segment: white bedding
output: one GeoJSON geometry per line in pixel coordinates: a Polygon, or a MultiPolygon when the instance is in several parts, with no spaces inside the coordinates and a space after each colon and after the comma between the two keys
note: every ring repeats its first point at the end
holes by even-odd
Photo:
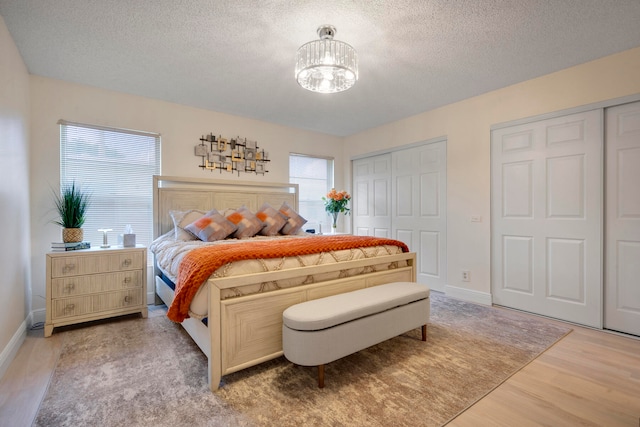
{"type": "MultiPolygon", "coordinates": [[[[269,259],[258,259],[233,262],[223,266],[214,272],[210,278],[235,276],[239,275],[281,270],[300,267],[319,265],[398,254],[402,253],[402,248],[392,245],[369,247],[327,252],[293,257],[285,257],[269,259]]],[[[156,263],[159,269],[175,283],[177,280],[180,262],[188,251],[204,246],[236,244],[242,244],[248,241],[282,239],[296,239],[312,237],[316,235],[303,233],[293,236],[277,236],[271,237],[259,236],[248,239],[229,239],[213,242],[204,242],[199,240],[187,241],[176,241],[173,230],[156,239],[150,246],[150,250],[155,254],[156,263]]],[[[353,276],[367,272],[382,271],[406,266],[406,263],[389,262],[369,267],[366,271],[361,268],[340,271],[302,278],[266,282],[250,287],[244,287],[242,292],[237,288],[223,289],[221,298],[226,299],[276,289],[286,288],[314,282],[353,276]]],[[[203,318],[207,316],[208,309],[207,286],[201,286],[193,300],[190,307],[189,316],[196,318],[203,318]]]]}

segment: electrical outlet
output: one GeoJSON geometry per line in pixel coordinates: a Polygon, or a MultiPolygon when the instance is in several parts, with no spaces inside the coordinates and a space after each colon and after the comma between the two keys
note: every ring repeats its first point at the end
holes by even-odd
{"type": "Polygon", "coordinates": [[[466,270],[462,270],[461,275],[461,279],[462,281],[469,282],[470,280],[470,271],[466,270]]]}

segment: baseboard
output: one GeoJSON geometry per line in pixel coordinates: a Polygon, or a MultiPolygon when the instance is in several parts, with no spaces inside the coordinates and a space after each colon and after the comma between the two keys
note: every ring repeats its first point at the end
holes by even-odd
{"type": "Polygon", "coordinates": [[[147,305],[152,305],[156,304],[156,296],[155,291],[151,291],[153,292],[148,292],[146,297],[147,301],[147,305]]]}
{"type": "Polygon", "coordinates": [[[15,357],[18,351],[25,340],[27,332],[27,318],[22,323],[0,355],[0,379],[2,378],[8,369],[11,363],[15,357]]]}
{"type": "Polygon", "coordinates": [[[44,324],[46,320],[46,310],[44,307],[43,309],[33,310],[30,315],[31,319],[29,326],[31,326],[39,324],[39,323],[44,324]]]}
{"type": "Polygon", "coordinates": [[[445,285],[445,294],[448,296],[466,301],[472,302],[489,306],[492,305],[492,297],[490,293],[488,293],[462,288],[449,285],[445,285]]]}

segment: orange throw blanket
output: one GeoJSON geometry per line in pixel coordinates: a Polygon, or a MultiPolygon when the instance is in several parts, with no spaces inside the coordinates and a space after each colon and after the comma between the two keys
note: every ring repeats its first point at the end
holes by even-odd
{"type": "Polygon", "coordinates": [[[233,244],[217,246],[207,246],[190,251],[184,257],[180,264],[174,299],[166,315],[175,322],[180,322],[189,317],[188,313],[191,301],[200,287],[216,269],[230,262],[243,260],[286,257],[362,247],[389,245],[400,246],[405,253],[409,251],[407,245],[397,240],[363,236],[354,236],[343,235],[339,236],[321,236],[315,237],[249,242],[245,244],[233,244]]]}

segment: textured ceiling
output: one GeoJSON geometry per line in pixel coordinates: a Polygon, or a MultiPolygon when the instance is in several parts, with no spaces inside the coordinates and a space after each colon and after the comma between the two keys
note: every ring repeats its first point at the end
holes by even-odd
{"type": "Polygon", "coordinates": [[[323,1],[161,0],[0,0],[0,11],[30,73],[62,80],[208,109],[339,136],[345,136],[450,103],[631,48],[640,46],[640,0],[329,0],[323,1]],[[318,94],[305,91],[294,81],[293,72],[296,49],[302,44],[317,38],[316,28],[323,23],[337,27],[336,39],[352,44],[360,57],[360,78],[354,88],[339,94],[318,94]]]}

